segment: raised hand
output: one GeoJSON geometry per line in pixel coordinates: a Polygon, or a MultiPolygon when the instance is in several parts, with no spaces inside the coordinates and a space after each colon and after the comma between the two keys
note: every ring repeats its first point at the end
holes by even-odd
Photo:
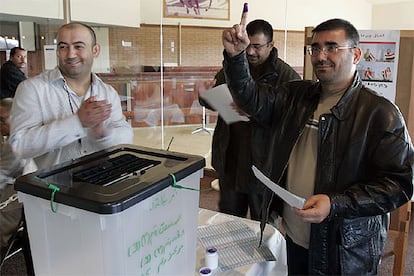
{"type": "Polygon", "coordinates": [[[246,49],[250,42],[246,30],[248,10],[247,2],[246,4],[245,2],[242,14],[240,24],[235,24],[232,28],[224,30],[222,36],[222,42],[226,52],[230,56],[234,56],[239,54],[246,49]]]}

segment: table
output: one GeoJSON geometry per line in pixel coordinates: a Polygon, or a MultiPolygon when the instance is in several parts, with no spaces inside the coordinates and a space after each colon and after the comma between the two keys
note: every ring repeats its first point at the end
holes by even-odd
{"type": "MultiPolygon", "coordinates": [[[[267,245],[277,260],[273,261],[251,264],[253,265],[247,265],[233,270],[222,272],[213,272],[213,275],[218,275],[222,276],[227,275],[249,275],[253,276],[264,275],[262,276],[271,275],[287,275],[286,243],[282,234],[275,228],[271,225],[267,224],[265,228],[263,241],[265,245],[267,245]]],[[[200,208],[199,211],[198,226],[202,226],[218,224],[234,220],[241,221],[247,225],[260,237],[260,222],[233,216],[205,209],[200,208]]],[[[196,275],[199,275],[198,270],[205,265],[205,250],[199,241],[197,241],[196,275]]]]}

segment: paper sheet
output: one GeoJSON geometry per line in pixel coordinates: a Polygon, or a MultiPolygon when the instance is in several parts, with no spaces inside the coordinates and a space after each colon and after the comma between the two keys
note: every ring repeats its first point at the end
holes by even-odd
{"type": "Polygon", "coordinates": [[[259,239],[253,230],[248,227],[245,223],[238,221],[230,221],[219,224],[197,227],[198,239],[205,248],[212,246],[216,248],[219,256],[219,265],[217,270],[222,272],[253,263],[258,263],[268,261],[275,261],[276,259],[269,248],[265,244],[258,247],[259,239]]]}
{"type": "Polygon", "coordinates": [[[202,93],[200,93],[200,97],[210,104],[209,105],[219,112],[219,114],[224,121],[229,124],[240,121],[249,121],[249,117],[241,115],[230,105],[233,101],[231,94],[226,84],[222,84],[215,87],[202,93]]]}
{"type": "Polygon", "coordinates": [[[258,169],[257,169],[253,164],[252,169],[256,177],[270,189],[274,192],[287,203],[291,206],[299,209],[303,209],[302,208],[305,202],[305,199],[297,196],[294,194],[284,189],[275,183],[273,182],[267,177],[258,169]]]}

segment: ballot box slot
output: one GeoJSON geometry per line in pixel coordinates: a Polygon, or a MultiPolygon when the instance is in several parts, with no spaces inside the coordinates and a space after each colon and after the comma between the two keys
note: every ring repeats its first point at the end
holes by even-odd
{"type": "Polygon", "coordinates": [[[124,154],[114,157],[108,158],[99,163],[81,170],[73,172],[73,181],[80,182],[86,182],[92,184],[107,186],[122,180],[134,175],[141,175],[147,170],[161,163],[160,161],[143,158],[130,154],[124,154]]]}

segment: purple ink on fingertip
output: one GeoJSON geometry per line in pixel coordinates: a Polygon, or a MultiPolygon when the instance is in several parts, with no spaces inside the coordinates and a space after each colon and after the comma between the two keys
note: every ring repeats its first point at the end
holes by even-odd
{"type": "Polygon", "coordinates": [[[246,2],[245,4],[244,2],[243,13],[248,12],[248,3],[246,2]]]}

